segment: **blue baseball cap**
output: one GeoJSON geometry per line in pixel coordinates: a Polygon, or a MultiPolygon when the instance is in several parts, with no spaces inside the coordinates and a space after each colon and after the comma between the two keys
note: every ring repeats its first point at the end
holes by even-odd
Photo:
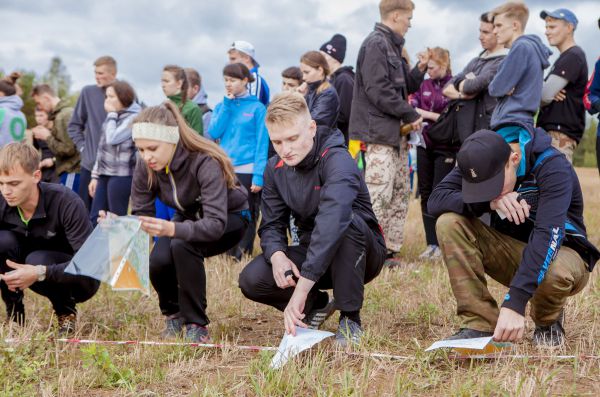
{"type": "Polygon", "coordinates": [[[545,10],[540,13],[540,17],[543,19],[546,19],[546,17],[551,17],[551,18],[564,20],[568,23],[572,24],[575,29],[578,23],[578,19],[573,12],[567,9],[562,8],[551,12],[545,11],[545,10]]]}

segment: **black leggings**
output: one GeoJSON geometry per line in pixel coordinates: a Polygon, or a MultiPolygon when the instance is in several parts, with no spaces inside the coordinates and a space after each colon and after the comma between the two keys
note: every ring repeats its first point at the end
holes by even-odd
{"type": "Polygon", "coordinates": [[[150,258],[150,277],[152,284],[158,294],[160,311],[165,315],[171,315],[179,313],[186,323],[193,323],[205,326],[210,322],[206,314],[207,301],[206,296],[206,277],[204,265],[204,258],[214,256],[225,252],[239,243],[247,227],[247,221],[239,214],[229,214],[225,232],[219,240],[208,242],[191,242],[173,238],[163,237],[159,238],[152,251],[150,258]]]}
{"type": "Polygon", "coordinates": [[[454,168],[456,157],[456,153],[451,151],[431,150],[417,147],[417,165],[418,187],[420,194],[420,202],[427,245],[438,245],[437,237],[435,230],[436,218],[430,215],[427,210],[427,202],[433,190],[445,177],[454,168]]]}
{"type": "MultiPolygon", "coordinates": [[[[100,282],[89,277],[63,273],[56,279],[33,283],[29,289],[49,299],[57,315],[76,314],[76,304],[90,299],[98,290],[100,282]]],[[[14,270],[6,265],[6,260],[9,259],[17,263],[34,265],[55,266],[69,262],[73,255],[69,253],[55,251],[50,248],[47,242],[29,240],[23,236],[10,231],[0,230],[0,273],[4,274],[9,271],[14,270]]],[[[23,291],[15,292],[9,290],[5,282],[0,282],[1,295],[6,305],[7,312],[24,312],[23,299],[23,291]]]]}
{"type": "MultiPolygon", "coordinates": [[[[376,235],[360,217],[355,215],[345,236],[342,240],[332,261],[324,274],[310,291],[305,304],[304,312],[309,313],[317,299],[319,289],[333,289],[337,309],[348,312],[361,310],[364,296],[364,285],[376,277],[380,272],[386,257],[386,248],[382,236],[376,235]]],[[[251,300],[272,306],[279,310],[283,311],[287,305],[294,291],[293,288],[280,289],[274,279],[271,266],[265,257],[261,254],[250,262],[239,275],[239,286],[243,294],[251,300]]],[[[287,257],[301,270],[309,248],[305,245],[287,247],[287,257]]]]}
{"type": "Polygon", "coordinates": [[[252,193],[250,189],[252,185],[252,174],[242,174],[240,173],[236,175],[241,184],[247,189],[248,195],[248,200],[250,215],[250,221],[243,237],[239,244],[240,249],[245,253],[251,255],[253,254],[253,249],[256,233],[256,229],[260,211],[259,212],[261,197],[261,192],[256,193],[252,193]]]}

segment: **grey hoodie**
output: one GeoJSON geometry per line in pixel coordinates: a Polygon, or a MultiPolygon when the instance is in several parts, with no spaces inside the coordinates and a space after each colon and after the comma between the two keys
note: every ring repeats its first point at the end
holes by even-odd
{"type": "Polygon", "coordinates": [[[0,147],[11,142],[24,140],[27,124],[26,119],[21,110],[23,103],[22,99],[16,95],[0,97],[0,147]]]}
{"type": "Polygon", "coordinates": [[[202,111],[202,117],[204,137],[208,137],[208,127],[210,123],[213,111],[208,105],[207,94],[203,86],[201,86],[199,91],[196,95],[192,100],[192,102],[196,103],[202,111]]]}
{"type": "Polygon", "coordinates": [[[550,65],[548,59],[552,52],[544,45],[539,37],[535,35],[522,35],[514,42],[508,54],[502,63],[496,75],[489,85],[489,91],[490,95],[498,98],[498,103],[492,115],[490,128],[495,129],[504,124],[522,123],[533,127],[533,118],[540,104],[543,82],[543,70],[550,65]]]}

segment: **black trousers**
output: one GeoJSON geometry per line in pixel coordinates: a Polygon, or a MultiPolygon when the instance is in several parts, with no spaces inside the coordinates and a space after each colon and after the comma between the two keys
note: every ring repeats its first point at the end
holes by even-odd
{"type": "Polygon", "coordinates": [[[252,255],[258,220],[260,212],[261,193],[252,193],[250,189],[252,185],[252,174],[235,174],[240,182],[248,191],[248,200],[250,215],[251,218],[245,233],[239,244],[239,246],[243,252],[252,255]]]}
{"type": "Polygon", "coordinates": [[[179,239],[164,237],[159,238],[152,251],[150,258],[150,279],[154,288],[158,292],[159,304],[162,314],[171,315],[179,313],[186,323],[194,323],[206,326],[209,322],[206,312],[207,305],[206,292],[206,276],[204,264],[204,258],[220,254],[237,245],[244,234],[248,223],[240,214],[229,214],[225,232],[219,240],[208,242],[190,242],[179,239]]]}
{"type": "MultiPolygon", "coordinates": [[[[0,230],[0,273],[5,273],[14,270],[6,265],[6,260],[9,259],[17,263],[35,265],[54,266],[68,261],[72,258],[72,254],[56,251],[56,247],[52,247],[40,240],[33,241],[10,231],[0,230]]],[[[76,314],[76,304],[90,299],[98,290],[100,282],[87,276],[81,276],[64,273],[56,280],[46,280],[32,284],[29,288],[33,291],[49,299],[57,315],[76,314]]],[[[22,291],[16,292],[10,291],[5,282],[0,282],[0,290],[2,298],[6,305],[7,313],[24,311],[22,291]]]]}
{"type": "Polygon", "coordinates": [[[422,215],[427,245],[438,245],[438,242],[435,230],[435,226],[437,219],[429,214],[427,210],[427,202],[433,190],[445,177],[454,168],[456,160],[456,153],[451,151],[425,149],[421,147],[417,147],[417,165],[418,187],[420,194],[420,199],[422,215]]]}
{"type": "MultiPolygon", "coordinates": [[[[364,285],[376,277],[380,272],[386,257],[386,247],[382,236],[373,232],[360,216],[355,216],[349,227],[324,275],[319,279],[309,294],[304,309],[305,314],[310,312],[317,298],[319,289],[333,289],[333,293],[336,303],[336,308],[342,311],[357,311],[361,309],[364,297],[364,285]]],[[[272,268],[265,257],[261,254],[250,262],[239,275],[239,286],[243,294],[251,300],[272,306],[279,310],[283,311],[287,305],[294,291],[293,287],[282,289],[277,286],[272,273],[272,268]]],[[[308,247],[304,245],[287,247],[287,257],[301,270],[307,254],[308,247]]]]}
{"type": "Polygon", "coordinates": [[[80,171],[80,181],[78,194],[83,201],[88,212],[91,208],[92,198],[89,194],[88,186],[91,181],[91,171],[81,166],[80,171]]]}

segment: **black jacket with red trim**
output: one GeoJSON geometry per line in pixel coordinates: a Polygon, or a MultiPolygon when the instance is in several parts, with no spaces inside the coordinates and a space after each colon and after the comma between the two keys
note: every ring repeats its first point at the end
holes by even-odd
{"type": "Polygon", "coordinates": [[[265,171],[261,208],[262,220],[259,232],[264,256],[268,262],[275,252],[282,251],[287,254],[288,243],[287,232],[290,214],[294,216],[300,239],[300,244],[308,246],[308,251],[306,259],[302,266],[301,275],[316,282],[327,270],[340,243],[354,216],[360,216],[376,234],[382,234],[372,208],[368,190],[355,162],[345,147],[342,132],[319,125],[314,141],[314,146],[306,157],[295,167],[287,166],[277,155],[270,159],[265,171]]]}

